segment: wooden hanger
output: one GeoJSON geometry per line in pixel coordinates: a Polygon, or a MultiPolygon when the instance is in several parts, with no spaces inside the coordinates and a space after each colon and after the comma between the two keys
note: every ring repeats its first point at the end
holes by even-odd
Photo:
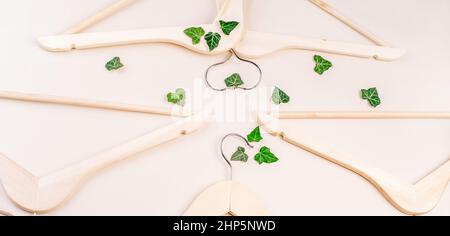
{"type": "Polygon", "coordinates": [[[403,213],[411,215],[417,215],[426,213],[430,211],[436,206],[445,190],[447,185],[450,180],[450,159],[418,182],[414,184],[408,183],[401,180],[380,169],[374,167],[364,162],[339,153],[306,137],[298,138],[293,138],[288,132],[283,130],[277,125],[279,120],[263,113],[258,113],[258,123],[269,133],[274,136],[278,136],[283,140],[308,152],[318,156],[354,172],[367,180],[396,208],[403,213]]]}
{"type": "Polygon", "coordinates": [[[312,3],[318,7],[346,25],[366,38],[374,43],[375,45],[388,47],[389,45],[386,41],[382,40],[372,33],[368,31],[344,15],[323,0],[307,0],[312,3]]]}
{"type": "Polygon", "coordinates": [[[191,40],[182,33],[188,26],[178,27],[128,31],[93,33],[79,33],[83,30],[108,17],[137,0],[121,0],[109,7],[68,30],[62,35],[43,37],[38,39],[39,44],[48,51],[68,51],[76,49],[85,49],[112,46],[126,45],[140,43],[156,43],[161,42],[177,44],[202,54],[219,54],[234,49],[242,57],[249,59],[261,57],[279,51],[289,49],[299,49],[367,58],[389,61],[396,60],[405,54],[405,50],[396,48],[388,47],[386,43],[367,31],[321,0],[309,0],[319,7],[340,20],[353,29],[378,45],[378,46],[363,45],[330,41],[323,39],[314,39],[297,36],[280,35],[253,31],[244,31],[243,0],[226,0],[213,24],[201,26],[207,31],[219,31],[217,23],[220,19],[233,20],[241,22],[236,32],[227,39],[222,41],[217,49],[210,51],[205,44],[192,45],[191,40]]]}
{"type": "Polygon", "coordinates": [[[241,57],[250,59],[262,57],[279,51],[291,49],[297,49],[344,55],[365,58],[371,58],[386,61],[390,61],[398,59],[404,55],[406,51],[402,49],[390,47],[385,42],[355,23],[322,0],[308,0],[318,6],[323,10],[332,15],[351,28],[376,44],[376,46],[330,41],[326,39],[315,39],[298,36],[293,36],[267,33],[252,31],[246,31],[242,41],[233,48],[241,57]]]}
{"type": "Polygon", "coordinates": [[[230,162],[223,152],[223,144],[226,138],[233,136],[238,137],[245,141],[248,147],[252,147],[246,139],[240,135],[232,133],[225,136],[221,142],[221,152],[222,156],[230,168],[230,179],[225,181],[221,181],[209,187],[198,196],[184,213],[185,216],[223,216],[227,215],[234,216],[262,216],[267,215],[267,212],[259,198],[244,185],[233,180],[232,175],[232,166],[230,162]]]}
{"type": "Polygon", "coordinates": [[[0,209],[0,216],[13,216],[11,213],[0,209]]]}
{"type": "Polygon", "coordinates": [[[59,170],[40,177],[34,175],[10,159],[5,156],[0,154],[0,176],[5,190],[10,199],[21,208],[27,211],[37,213],[45,213],[57,207],[67,200],[76,191],[80,184],[93,174],[113,164],[144,151],[177,138],[184,136],[193,132],[203,126],[205,118],[210,114],[206,112],[202,112],[189,117],[131,140],[100,153],[92,157],[59,170]]]}
{"type": "Polygon", "coordinates": [[[162,115],[166,116],[187,117],[193,114],[181,108],[176,107],[172,108],[155,107],[138,105],[127,104],[110,102],[89,100],[85,99],[64,97],[49,95],[30,93],[26,93],[11,91],[0,90],[0,99],[4,99],[20,101],[53,104],[73,106],[89,108],[111,110],[140,113],[149,114],[162,115]]]}
{"type": "Polygon", "coordinates": [[[270,114],[272,117],[280,119],[450,119],[450,113],[446,112],[275,112],[270,114]]]}
{"type": "Polygon", "coordinates": [[[128,6],[137,0],[119,0],[114,4],[101,11],[68,30],[64,34],[60,35],[43,37],[38,38],[38,42],[44,49],[55,52],[68,51],[76,49],[85,49],[145,43],[169,43],[179,45],[199,53],[211,55],[227,52],[235,46],[241,39],[243,35],[244,22],[243,9],[243,0],[226,0],[214,21],[210,24],[201,25],[206,33],[211,32],[221,32],[219,25],[219,20],[230,21],[236,21],[240,23],[232,34],[222,39],[218,47],[211,52],[206,43],[192,44],[192,39],[186,36],[183,31],[191,26],[184,26],[137,30],[108,32],[80,33],[82,31],[128,6]]]}

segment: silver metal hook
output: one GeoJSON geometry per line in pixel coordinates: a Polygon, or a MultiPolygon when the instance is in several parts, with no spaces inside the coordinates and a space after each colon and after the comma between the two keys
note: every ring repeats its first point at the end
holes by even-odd
{"type": "Polygon", "coordinates": [[[205,81],[207,86],[213,90],[218,91],[224,91],[228,89],[235,89],[250,90],[254,89],[259,86],[262,80],[262,71],[258,64],[252,61],[244,59],[238,56],[235,51],[232,49],[229,51],[231,52],[229,57],[227,57],[224,61],[217,63],[214,64],[207,68],[205,75],[205,81]],[[219,65],[225,64],[226,62],[230,60],[233,55],[241,61],[243,61],[251,64],[255,66],[257,69],[259,73],[259,77],[258,81],[254,86],[250,87],[243,87],[239,86],[231,88],[226,88],[228,87],[222,88],[217,88],[212,86],[209,82],[208,78],[210,70],[215,67],[219,65]]]}
{"type": "Polygon", "coordinates": [[[223,145],[225,140],[229,137],[234,136],[240,138],[245,142],[248,147],[253,148],[253,146],[249,143],[247,139],[241,135],[235,133],[231,133],[226,135],[222,138],[220,145],[220,151],[223,158],[226,162],[230,168],[230,180],[232,180],[233,176],[233,167],[230,160],[225,156],[223,149],[223,145]]]}

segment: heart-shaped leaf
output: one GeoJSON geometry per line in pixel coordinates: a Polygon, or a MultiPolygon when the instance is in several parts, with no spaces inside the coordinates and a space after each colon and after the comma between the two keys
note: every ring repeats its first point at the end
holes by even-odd
{"type": "Polygon", "coordinates": [[[185,28],[184,32],[186,35],[192,39],[192,44],[195,45],[199,43],[201,39],[201,38],[205,33],[204,29],[201,27],[191,27],[186,29],[185,28]]]}
{"type": "Polygon", "coordinates": [[[238,161],[247,162],[248,158],[248,156],[245,152],[245,149],[243,147],[239,146],[235,153],[232,155],[231,160],[232,161],[238,161]]]}
{"type": "Polygon", "coordinates": [[[272,100],[275,104],[288,103],[290,101],[290,97],[283,91],[280,88],[276,87],[275,88],[272,95],[272,100]]]}
{"type": "Polygon", "coordinates": [[[239,22],[234,21],[230,21],[228,22],[220,20],[219,22],[222,30],[225,35],[230,35],[230,34],[239,24],[239,22]]]}
{"type": "Polygon", "coordinates": [[[376,107],[381,104],[381,100],[379,97],[377,90],[378,89],[374,87],[374,88],[365,89],[361,89],[361,95],[362,99],[368,100],[369,104],[374,107],[376,107]]]}
{"type": "Polygon", "coordinates": [[[107,62],[105,66],[108,71],[117,70],[123,67],[124,66],[121,62],[120,58],[118,57],[114,57],[114,58],[107,62]]]}
{"type": "Polygon", "coordinates": [[[322,74],[333,66],[331,62],[318,55],[315,55],[314,58],[314,60],[316,64],[314,70],[314,71],[320,75],[322,75],[322,74]]]}
{"type": "Polygon", "coordinates": [[[260,128],[259,126],[255,128],[251,133],[247,135],[247,140],[250,142],[258,142],[262,140],[263,139],[260,132],[260,128]]]}
{"type": "Polygon", "coordinates": [[[206,37],[204,37],[206,41],[210,51],[212,51],[216,48],[217,48],[221,39],[221,35],[218,33],[209,32],[209,33],[204,36],[206,37]]]}
{"type": "Polygon", "coordinates": [[[185,104],[185,90],[181,88],[179,88],[173,93],[171,92],[167,94],[167,100],[168,102],[182,106],[186,105],[185,104]]]}
{"type": "Polygon", "coordinates": [[[235,73],[225,79],[225,83],[227,87],[231,88],[232,87],[237,88],[239,86],[243,85],[244,83],[241,78],[239,74],[237,73],[235,73]]]}
{"type": "Polygon", "coordinates": [[[259,164],[266,163],[268,164],[276,162],[279,160],[270,150],[268,147],[264,146],[260,149],[259,153],[256,154],[254,158],[259,164]]]}

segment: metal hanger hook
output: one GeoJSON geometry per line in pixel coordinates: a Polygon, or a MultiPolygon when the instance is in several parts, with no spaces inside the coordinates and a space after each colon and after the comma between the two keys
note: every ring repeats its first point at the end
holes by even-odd
{"type": "Polygon", "coordinates": [[[218,91],[224,91],[228,89],[235,89],[250,90],[254,89],[259,86],[262,80],[262,71],[258,64],[252,61],[244,59],[237,55],[235,51],[232,49],[230,50],[230,54],[224,61],[216,63],[208,67],[205,74],[205,81],[207,86],[213,90],[218,91]],[[243,87],[239,86],[231,88],[226,87],[222,88],[217,88],[211,85],[209,81],[209,73],[211,69],[217,66],[224,64],[230,60],[233,55],[241,61],[251,64],[257,68],[259,75],[258,81],[257,82],[254,86],[250,87],[243,87]]]}
{"type": "Polygon", "coordinates": [[[231,133],[226,135],[222,138],[222,139],[220,143],[220,151],[223,158],[226,162],[228,165],[230,169],[230,180],[234,179],[233,178],[233,167],[230,160],[228,159],[224,153],[223,149],[224,142],[227,138],[232,137],[232,136],[237,137],[241,139],[245,142],[248,147],[253,148],[253,146],[249,143],[247,139],[241,135],[236,133],[231,133]]]}

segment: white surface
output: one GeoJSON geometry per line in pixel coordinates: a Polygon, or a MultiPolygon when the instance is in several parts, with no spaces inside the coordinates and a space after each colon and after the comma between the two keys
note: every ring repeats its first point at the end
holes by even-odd
{"type": "MultiPolygon", "coordinates": [[[[401,60],[389,63],[341,56],[321,54],[334,63],[334,68],[319,78],[313,71],[312,52],[288,51],[257,60],[264,72],[263,87],[279,86],[291,95],[291,103],[282,106],[281,110],[372,111],[358,96],[359,89],[376,85],[383,101],[376,111],[450,111],[450,44],[450,2],[445,0],[384,1],[330,0],[331,4],[390,43],[408,49],[408,54],[401,60]]],[[[85,1],[65,0],[18,0],[6,2],[0,10],[1,33],[0,44],[2,72],[0,89],[51,94],[157,106],[168,106],[164,100],[165,93],[180,86],[194,92],[207,66],[220,60],[225,56],[207,57],[170,45],[140,45],[63,53],[51,53],[41,50],[35,43],[36,36],[56,34],[108,4],[110,0],[85,1]],[[127,67],[120,72],[106,72],[103,63],[115,56],[120,56],[127,67]]],[[[218,143],[222,136],[230,132],[245,134],[255,127],[255,122],[239,120],[234,122],[217,122],[192,135],[156,148],[112,167],[91,178],[69,202],[49,214],[56,215],[180,215],[193,199],[207,186],[227,177],[227,168],[218,155],[218,143]]],[[[143,133],[172,122],[172,118],[58,106],[33,104],[0,100],[0,151],[36,174],[43,174],[94,154],[143,133]]],[[[234,178],[250,186],[262,199],[273,215],[402,215],[369,184],[359,176],[265,134],[261,145],[266,145],[281,158],[277,164],[259,166],[252,160],[245,164],[235,164],[234,178]]],[[[309,135],[319,138],[340,150],[372,163],[408,181],[414,182],[450,157],[450,121],[284,121],[285,126],[299,131],[299,135],[309,135]]],[[[293,34],[363,43],[367,41],[306,1],[253,0],[247,2],[248,28],[261,31],[293,34]]],[[[91,29],[100,31],[207,23],[215,16],[215,1],[203,0],[142,0],[129,8],[91,29]]],[[[232,112],[236,104],[244,104],[244,112],[250,111],[244,92],[235,91],[227,94],[234,104],[225,103],[227,112],[232,112]]],[[[440,203],[429,215],[450,215],[450,191],[448,188],[440,203]]],[[[20,215],[26,213],[13,206],[1,189],[0,206],[20,215]]],[[[243,68],[233,65],[225,67],[227,73],[243,68]]],[[[227,145],[230,155],[233,150],[238,141],[232,141],[227,145]]]]}

